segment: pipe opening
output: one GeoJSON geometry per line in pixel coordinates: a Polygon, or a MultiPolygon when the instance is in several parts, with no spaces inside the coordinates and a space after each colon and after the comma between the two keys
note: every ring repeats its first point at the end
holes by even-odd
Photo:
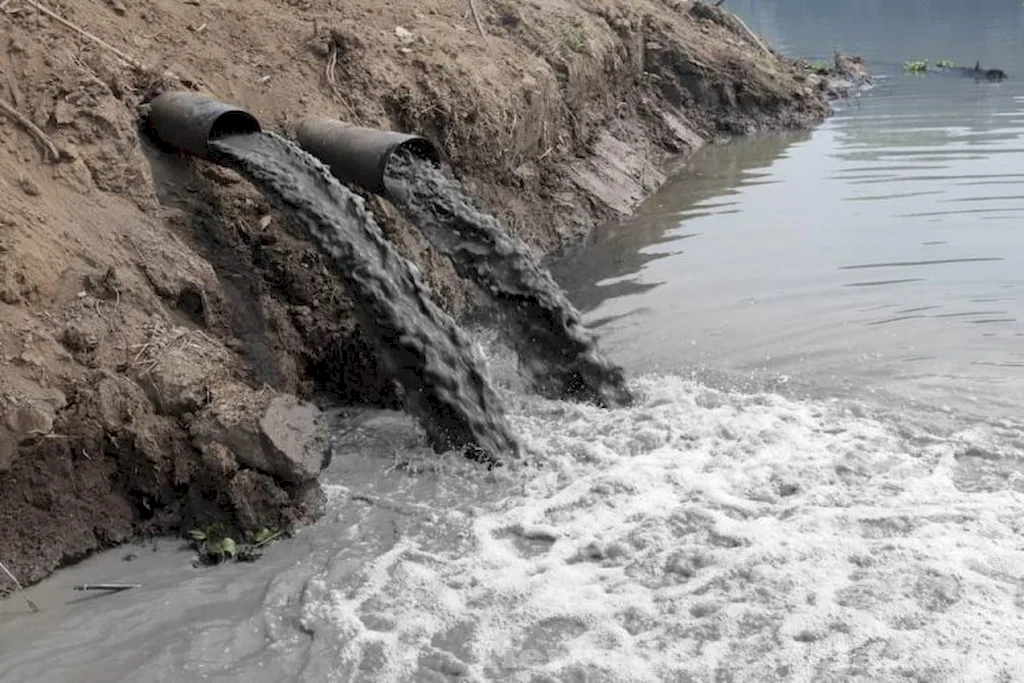
{"type": "Polygon", "coordinates": [[[430,141],[419,136],[364,127],[333,119],[305,119],[298,124],[295,130],[297,141],[301,147],[324,163],[338,179],[381,196],[386,196],[385,180],[391,164],[396,155],[424,161],[435,168],[440,168],[443,162],[439,149],[430,141]]]}
{"type": "Polygon", "coordinates": [[[436,169],[440,169],[442,165],[442,160],[438,149],[429,141],[423,138],[411,138],[396,145],[393,150],[384,157],[381,170],[381,176],[378,186],[371,189],[378,194],[386,197],[394,189],[389,181],[395,160],[399,159],[399,165],[415,159],[427,162],[436,169]]]}
{"type": "Polygon", "coordinates": [[[442,162],[440,155],[436,147],[430,142],[422,138],[412,138],[396,146],[395,152],[403,151],[415,157],[429,162],[436,167],[440,167],[442,162]]]}
{"type": "Polygon", "coordinates": [[[146,116],[151,139],[160,140],[159,149],[187,154],[206,159],[209,152],[208,145],[210,141],[235,135],[260,133],[262,127],[253,115],[232,105],[189,91],[169,91],[158,95],[149,102],[146,116]]]}
{"type": "Polygon", "coordinates": [[[212,124],[208,136],[208,140],[214,140],[232,135],[260,133],[262,128],[256,118],[247,112],[239,110],[230,110],[218,116],[212,124]]]}

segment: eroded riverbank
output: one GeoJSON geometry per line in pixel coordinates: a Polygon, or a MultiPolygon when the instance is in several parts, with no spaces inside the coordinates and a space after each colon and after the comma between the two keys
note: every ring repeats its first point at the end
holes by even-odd
{"type": "MultiPolygon", "coordinates": [[[[25,582],[35,582],[59,566],[143,532],[177,532],[219,517],[240,528],[287,527],[315,516],[323,496],[312,471],[293,476],[264,452],[250,449],[272,404],[326,392],[343,402],[395,406],[395,389],[361,338],[347,293],[313,246],[298,240],[254,190],[229,171],[158,154],[138,138],[136,106],[158,90],[183,83],[233,100],[286,131],[293,117],[318,114],[420,132],[436,139],[469,191],[541,254],[584,232],[599,220],[626,213],[664,180],[658,164],[718,136],[813,124],[828,113],[826,87],[804,67],[772,54],[720,10],[696,3],[541,2],[530,6],[486,5],[479,28],[456,2],[334,6],[324,0],[296,4],[263,0],[239,9],[158,1],[142,6],[75,0],[61,16],[128,54],[146,55],[144,70],[30,5],[10,4],[3,9],[10,37],[2,47],[5,97],[46,139],[34,137],[12,118],[1,118],[0,175],[0,347],[5,361],[0,376],[0,557],[25,582]]],[[[389,237],[425,274],[441,307],[456,315],[467,310],[473,294],[419,234],[381,203],[370,203],[389,237]]]]}

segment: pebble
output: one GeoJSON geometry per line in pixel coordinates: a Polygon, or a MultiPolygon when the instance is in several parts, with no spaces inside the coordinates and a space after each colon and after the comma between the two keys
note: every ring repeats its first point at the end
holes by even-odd
{"type": "Polygon", "coordinates": [[[25,194],[32,197],[39,196],[41,192],[37,182],[26,176],[21,176],[18,181],[19,186],[25,194]]]}
{"type": "Polygon", "coordinates": [[[395,35],[399,42],[405,44],[412,42],[413,38],[412,32],[405,28],[401,26],[395,26],[395,35]]]}

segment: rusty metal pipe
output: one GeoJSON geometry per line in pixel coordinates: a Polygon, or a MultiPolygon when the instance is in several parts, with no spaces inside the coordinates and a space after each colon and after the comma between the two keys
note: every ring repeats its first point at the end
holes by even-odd
{"type": "Polygon", "coordinates": [[[144,125],[155,141],[168,149],[207,159],[209,142],[229,135],[261,132],[261,125],[253,115],[237,107],[187,91],[172,91],[161,94],[149,102],[149,111],[144,125]]]}
{"type": "Polygon", "coordinates": [[[387,196],[384,179],[390,159],[397,151],[404,151],[439,166],[442,160],[439,150],[431,141],[419,136],[356,126],[339,120],[327,119],[303,119],[296,127],[296,138],[302,148],[323,162],[336,177],[380,196],[387,196]]]}

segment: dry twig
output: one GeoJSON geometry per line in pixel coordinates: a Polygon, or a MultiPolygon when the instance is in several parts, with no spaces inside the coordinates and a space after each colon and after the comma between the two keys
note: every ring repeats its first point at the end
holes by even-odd
{"type": "Polygon", "coordinates": [[[141,584],[121,584],[112,583],[108,584],[81,584],[74,586],[74,590],[79,591],[94,591],[98,590],[109,591],[122,591],[141,587],[141,584]]]}
{"type": "Polygon", "coordinates": [[[55,162],[60,159],[60,154],[55,145],[49,137],[30,120],[4,99],[0,99],[0,108],[13,119],[30,133],[45,150],[46,154],[55,162]]]}
{"type": "Polygon", "coordinates": [[[724,9],[722,11],[727,12],[737,24],[745,34],[748,39],[768,57],[773,58],[775,56],[771,51],[760,39],[746,24],[741,18],[734,13],[724,9]]]}
{"type": "Polygon", "coordinates": [[[18,580],[2,562],[0,562],[0,568],[14,583],[19,593],[25,600],[32,612],[39,612],[40,610],[37,605],[30,600],[25,594],[22,586],[18,580]]]}
{"type": "Polygon", "coordinates": [[[93,34],[86,31],[78,26],[63,18],[34,0],[22,0],[27,4],[31,6],[63,25],[111,52],[131,67],[144,72],[148,70],[136,59],[107,43],[93,34]]]}
{"type": "Polygon", "coordinates": [[[468,0],[471,11],[473,17],[479,32],[481,36],[485,38],[487,37],[480,19],[474,0],[468,0]]]}
{"type": "Polygon", "coordinates": [[[363,125],[357,114],[341,93],[337,85],[335,71],[338,64],[339,52],[339,46],[333,35],[330,38],[330,53],[325,70],[325,76],[331,91],[339,102],[345,107],[352,122],[361,125],[363,125]]]}

